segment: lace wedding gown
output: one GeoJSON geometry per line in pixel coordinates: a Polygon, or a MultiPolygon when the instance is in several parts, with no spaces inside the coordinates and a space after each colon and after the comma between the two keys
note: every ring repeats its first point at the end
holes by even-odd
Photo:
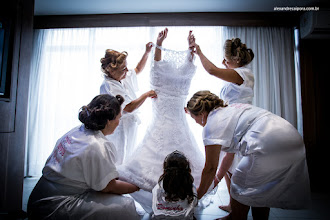
{"type": "MultiPolygon", "coordinates": [[[[139,192],[131,194],[144,208],[146,211],[150,210],[152,198],[151,193],[152,189],[158,182],[159,177],[163,172],[163,163],[166,156],[176,150],[183,152],[190,162],[193,178],[194,176],[194,184],[198,187],[200,183],[202,171],[204,167],[205,161],[204,155],[199,148],[196,141],[191,132],[188,124],[186,120],[186,115],[184,109],[192,77],[194,76],[196,69],[189,50],[185,51],[174,51],[161,48],[163,59],[160,61],[153,61],[150,78],[151,89],[155,90],[158,97],[153,99],[151,121],[147,129],[145,136],[142,141],[137,147],[135,152],[132,157],[128,159],[126,163],[118,167],[118,171],[121,179],[136,185],[142,189],[139,192]]],[[[150,120],[149,118],[144,120],[150,120]]]]}

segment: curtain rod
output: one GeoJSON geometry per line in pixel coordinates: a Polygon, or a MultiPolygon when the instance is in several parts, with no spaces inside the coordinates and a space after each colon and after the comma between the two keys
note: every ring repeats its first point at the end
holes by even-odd
{"type": "Polygon", "coordinates": [[[294,27],[299,25],[299,21],[300,13],[284,12],[203,12],[199,12],[197,13],[162,13],[112,14],[88,15],[44,15],[34,16],[34,29],[63,28],[75,28],[98,27],[127,27],[150,26],[279,26],[294,27]]]}

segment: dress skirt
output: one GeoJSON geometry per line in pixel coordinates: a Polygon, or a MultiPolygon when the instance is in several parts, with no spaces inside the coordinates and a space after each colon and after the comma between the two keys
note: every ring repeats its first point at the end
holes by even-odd
{"type": "Polygon", "coordinates": [[[140,120],[137,114],[138,113],[127,113],[122,115],[122,117],[118,126],[115,130],[113,134],[106,136],[108,140],[112,142],[116,148],[117,153],[116,156],[116,163],[114,163],[118,166],[126,162],[127,158],[131,156],[135,149],[137,134],[137,130],[140,123],[140,120]]]}
{"type": "Polygon", "coordinates": [[[310,189],[308,173],[305,155],[305,148],[302,137],[292,125],[280,117],[275,115],[266,115],[255,121],[247,131],[238,144],[237,148],[243,157],[239,163],[232,176],[231,191],[231,195],[234,199],[243,204],[254,207],[272,207],[288,209],[298,209],[305,208],[309,205],[310,199],[310,189]]]}

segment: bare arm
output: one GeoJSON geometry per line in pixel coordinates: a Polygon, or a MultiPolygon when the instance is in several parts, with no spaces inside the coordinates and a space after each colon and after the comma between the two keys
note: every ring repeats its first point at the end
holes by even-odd
{"type": "Polygon", "coordinates": [[[101,192],[117,194],[123,194],[132,193],[139,190],[140,189],[136,186],[132,184],[120,180],[112,179],[108,184],[101,192]]]}
{"type": "Polygon", "coordinates": [[[215,185],[217,185],[225,175],[226,174],[228,170],[231,166],[232,165],[235,154],[233,153],[226,153],[223,159],[220,167],[216,175],[215,181],[215,185]]]}
{"type": "Polygon", "coordinates": [[[152,46],[152,42],[150,42],[146,44],[146,48],[145,52],[142,57],[138,64],[137,65],[135,69],[136,74],[138,74],[143,71],[143,70],[145,66],[151,50],[152,46]]]}
{"type": "MultiPolygon", "coordinates": [[[[162,46],[162,44],[164,40],[167,36],[168,30],[166,27],[164,30],[160,32],[157,38],[157,42],[155,43],[159,46],[162,46]]],[[[155,50],[154,60],[156,61],[160,61],[161,59],[161,50],[157,48],[155,50]]]]}
{"type": "Polygon", "coordinates": [[[202,52],[199,46],[200,45],[195,44],[196,52],[200,58],[202,64],[205,70],[210,74],[215,76],[216,77],[228,82],[235,83],[239,85],[240,85],[244,82],[242,78],[235,70],[231,69],[225,69],[216,67],[202,52]]]}
{"type": "Polygon", "coordinates": [[[221,149],[221,145],[207,145],[209,146],[205,146],[205,153],[206,157],[205,166],[202,172],[201,181],[201,182],[197,190],[197,194],[199,199],[205,194],[212,183],[214,179],[219,161],[219,156],[221,149]]]}
{"type": "Polygon", "coordinates": [[[161,59],[161,50],[160,49],[156,47],[155,51],[154,60],[156,61],[160,61],[161,59]]]}
{"type": "Polygon", "coordinates": [[[143,94],[138,98],[134,100],[128,104],[127,104],[123,110],[127,112],[132,112],[140,107],[145,101],[148,97],[155,98],[157,97],[157,95],[154,90],[151,90],[143,94]]]}

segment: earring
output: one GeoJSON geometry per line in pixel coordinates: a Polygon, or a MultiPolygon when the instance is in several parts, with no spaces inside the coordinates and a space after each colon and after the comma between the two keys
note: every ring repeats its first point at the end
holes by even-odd
{"type": "Polygon", "coordinates": [[[202,125],[204,125],[204,115],[202,118],[202,125]]]}

